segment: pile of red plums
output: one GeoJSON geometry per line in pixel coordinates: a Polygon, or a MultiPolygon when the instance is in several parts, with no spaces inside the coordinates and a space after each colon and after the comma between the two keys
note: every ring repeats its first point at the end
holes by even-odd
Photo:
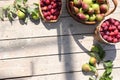
{"type": "Polygon", "coordinates": [[[119,21],[115,19],[112,18],[105,20],[101,25],[99,29],[100,33],[100,34],[104,40],[108,41],[106,42],[115,43],[120,42],[120,21],[119,21]]]}
{"type": "Polygon", "coordinates": [[[60,14],[62,5],[62,1],[60,0],[40,0],[40,12],[42,16],[42,18],[46,21],[50,22],[53,21],[54,22],[55,20],[56,22],[60,14]]]}

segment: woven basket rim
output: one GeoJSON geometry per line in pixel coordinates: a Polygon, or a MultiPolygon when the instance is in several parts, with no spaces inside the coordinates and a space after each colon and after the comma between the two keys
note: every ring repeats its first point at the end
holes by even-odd
{"type": "MultiPolygon", "coordinates": [[[[72,13],[70,10],[69,3],[69,2],[73,0],[67,0],[67,10],[71,17],[73,17],[76,21],[86,24],[95,24],[101,22],[99,21],[83,21],[79,19],[73,14],[72,13]]],[[[106,2],[108,6],[109,9],[110,4],[109,6],[109,2],[110,1],[106,0],[108,2],[106,2]]],[[[106,16],[104,16],[103,21],[105,17],[106,16]]],[[[108,9],[108,11],[109,11],[109,10],[108,9]]],[[[106,11],[106,13],[107,13],[107,12],[106,11]]]]}

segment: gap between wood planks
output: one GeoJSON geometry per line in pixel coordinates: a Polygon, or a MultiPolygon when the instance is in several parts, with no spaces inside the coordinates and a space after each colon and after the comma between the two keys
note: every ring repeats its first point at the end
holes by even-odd
{"type": "MultiPolygon", "coordinates": [[[[47,76],[54,75],[65,74],[69,74],[78,73],[82,73],[82,71],[68,71],[70,72],[66,72],[54,73],[46,74],[38,75],[40,74],[36,75],[25,76],[17,77],[5,78],[0,79],[0,80],[13,79],[20,79],[25,78],[38,77],[47,76]]],[[[114,66],[113,71],[119,69],[120,69],[120,67],[115,67],[114,66]]],[[[97,70],[102,71],[105,69],[102,68],[97,70]]],[[[84,74],[84,76],[85,76],[85,75],[84,74]]]]}

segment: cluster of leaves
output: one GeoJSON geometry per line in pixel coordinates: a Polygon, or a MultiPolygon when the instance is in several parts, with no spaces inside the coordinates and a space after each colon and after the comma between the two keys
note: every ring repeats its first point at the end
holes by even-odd
{"type": "MultiPolygon", "coordinates": [[[[99,80],[112,80],[112,77],[110,76],[112,72],[112,69],[113,65],[111,60],[105,61],[103,61],[103,60],[105,56],[105,52],[101,46],[100,44],[95,44],[97,45],[93,45],[89,54],[91,55],[89,56],[95,57],[97,60],[99,64],[102,60],[105,70],[105,71],[102,76],[101,76],[99,80]]],[[[91,76],[89,79],[90,80],[96,80],[96,78],[91,76]]]]}
{"type": "Polygon", "coordinates": [[[105,52],[101,46],[100,44],[97,44],[93,45],[90,52],[89,51],[89,55],[95,57],[97,60],[99,64],[102,60],[103,62],[103,60],[105,56],[105,52]]]}
{"type": "Polygon", "coordinates": [[[25,22],[26,24],[29,17],[35,20],[38,20],[40,16],[39,13],[39,4],[35,3],[34,2],[31,8],[28,4],[27,6],[27,0],[15,0],[13,4],[6,6],[2,7],[0,10],[0,19],[4,21],[5,16],[6,17],[11,21],[13,21],[18,15],[18,18],[24,20],[25,22]]]}
{"type": "Polygon", "coordinates": [[[112,76],[110,76],[112,72],[112,68],[113,66],[112,61],[108,60],[109,61],[105,61],[104,64],[105,71],[102,76],[101,76],[99,80],[112,80],[112,76]]]}

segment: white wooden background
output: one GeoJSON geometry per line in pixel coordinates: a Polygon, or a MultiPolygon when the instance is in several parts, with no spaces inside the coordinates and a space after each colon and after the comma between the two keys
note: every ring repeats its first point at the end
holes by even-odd
{"type": "MultiPolygon", "coordinates": [[[[99,43],[94,38],[94,33],[95,27],[99,24],[93,25],[85,25],[77,22],[72,18],[71,18],[67,12],[66,7],[66,2],[67,1],[63,0],[63,10],[60,19],[57,23],[46,23],[41,20],[37,22],[32,23],[34,22],[29,21],[27,25],[23,24],[22,25],[18,19],[16,19],[12,24],[6,19],[4,22],[0,21],[0,79],[3,80],[3,79],[8,80],[88,80],[89,76],[90,75],[84,75],[81,70],[81,65],[89,61],[89,57],[87,53],[88,51],[94,43],[99,43]]],[[[105,60],[111,59],[113,62],[114,66],[112,74],[113,76],[113,80],[120,80],[120,76],[119,78],[120,72],[120,43],[115,45],[108,45],[100,43],[105,50],[107,54],[105,58],[105,60]]],[[[120,19],[120,5],[118,4],[117,10],[112,14],[105,18],[109,18],[111,17],[115,18],[120,19]]],[[[2,7],[5,5],[12,4],[14,0],[0,0],[0,7],[2,7]]],[[[98,66],[98,68],[101,75],[104,71],[102,65],[98,66]]],[[[30,5],[34,2],[38,2],[38,0],[28,0],[28,4],[30,5]]],[[[110,6],[111,10],[114,7],[112,2],[109,0],[110,2],[110,6]]],[[[120,3],[120,0],[118,0],[118,3],[120,3]]]]}

